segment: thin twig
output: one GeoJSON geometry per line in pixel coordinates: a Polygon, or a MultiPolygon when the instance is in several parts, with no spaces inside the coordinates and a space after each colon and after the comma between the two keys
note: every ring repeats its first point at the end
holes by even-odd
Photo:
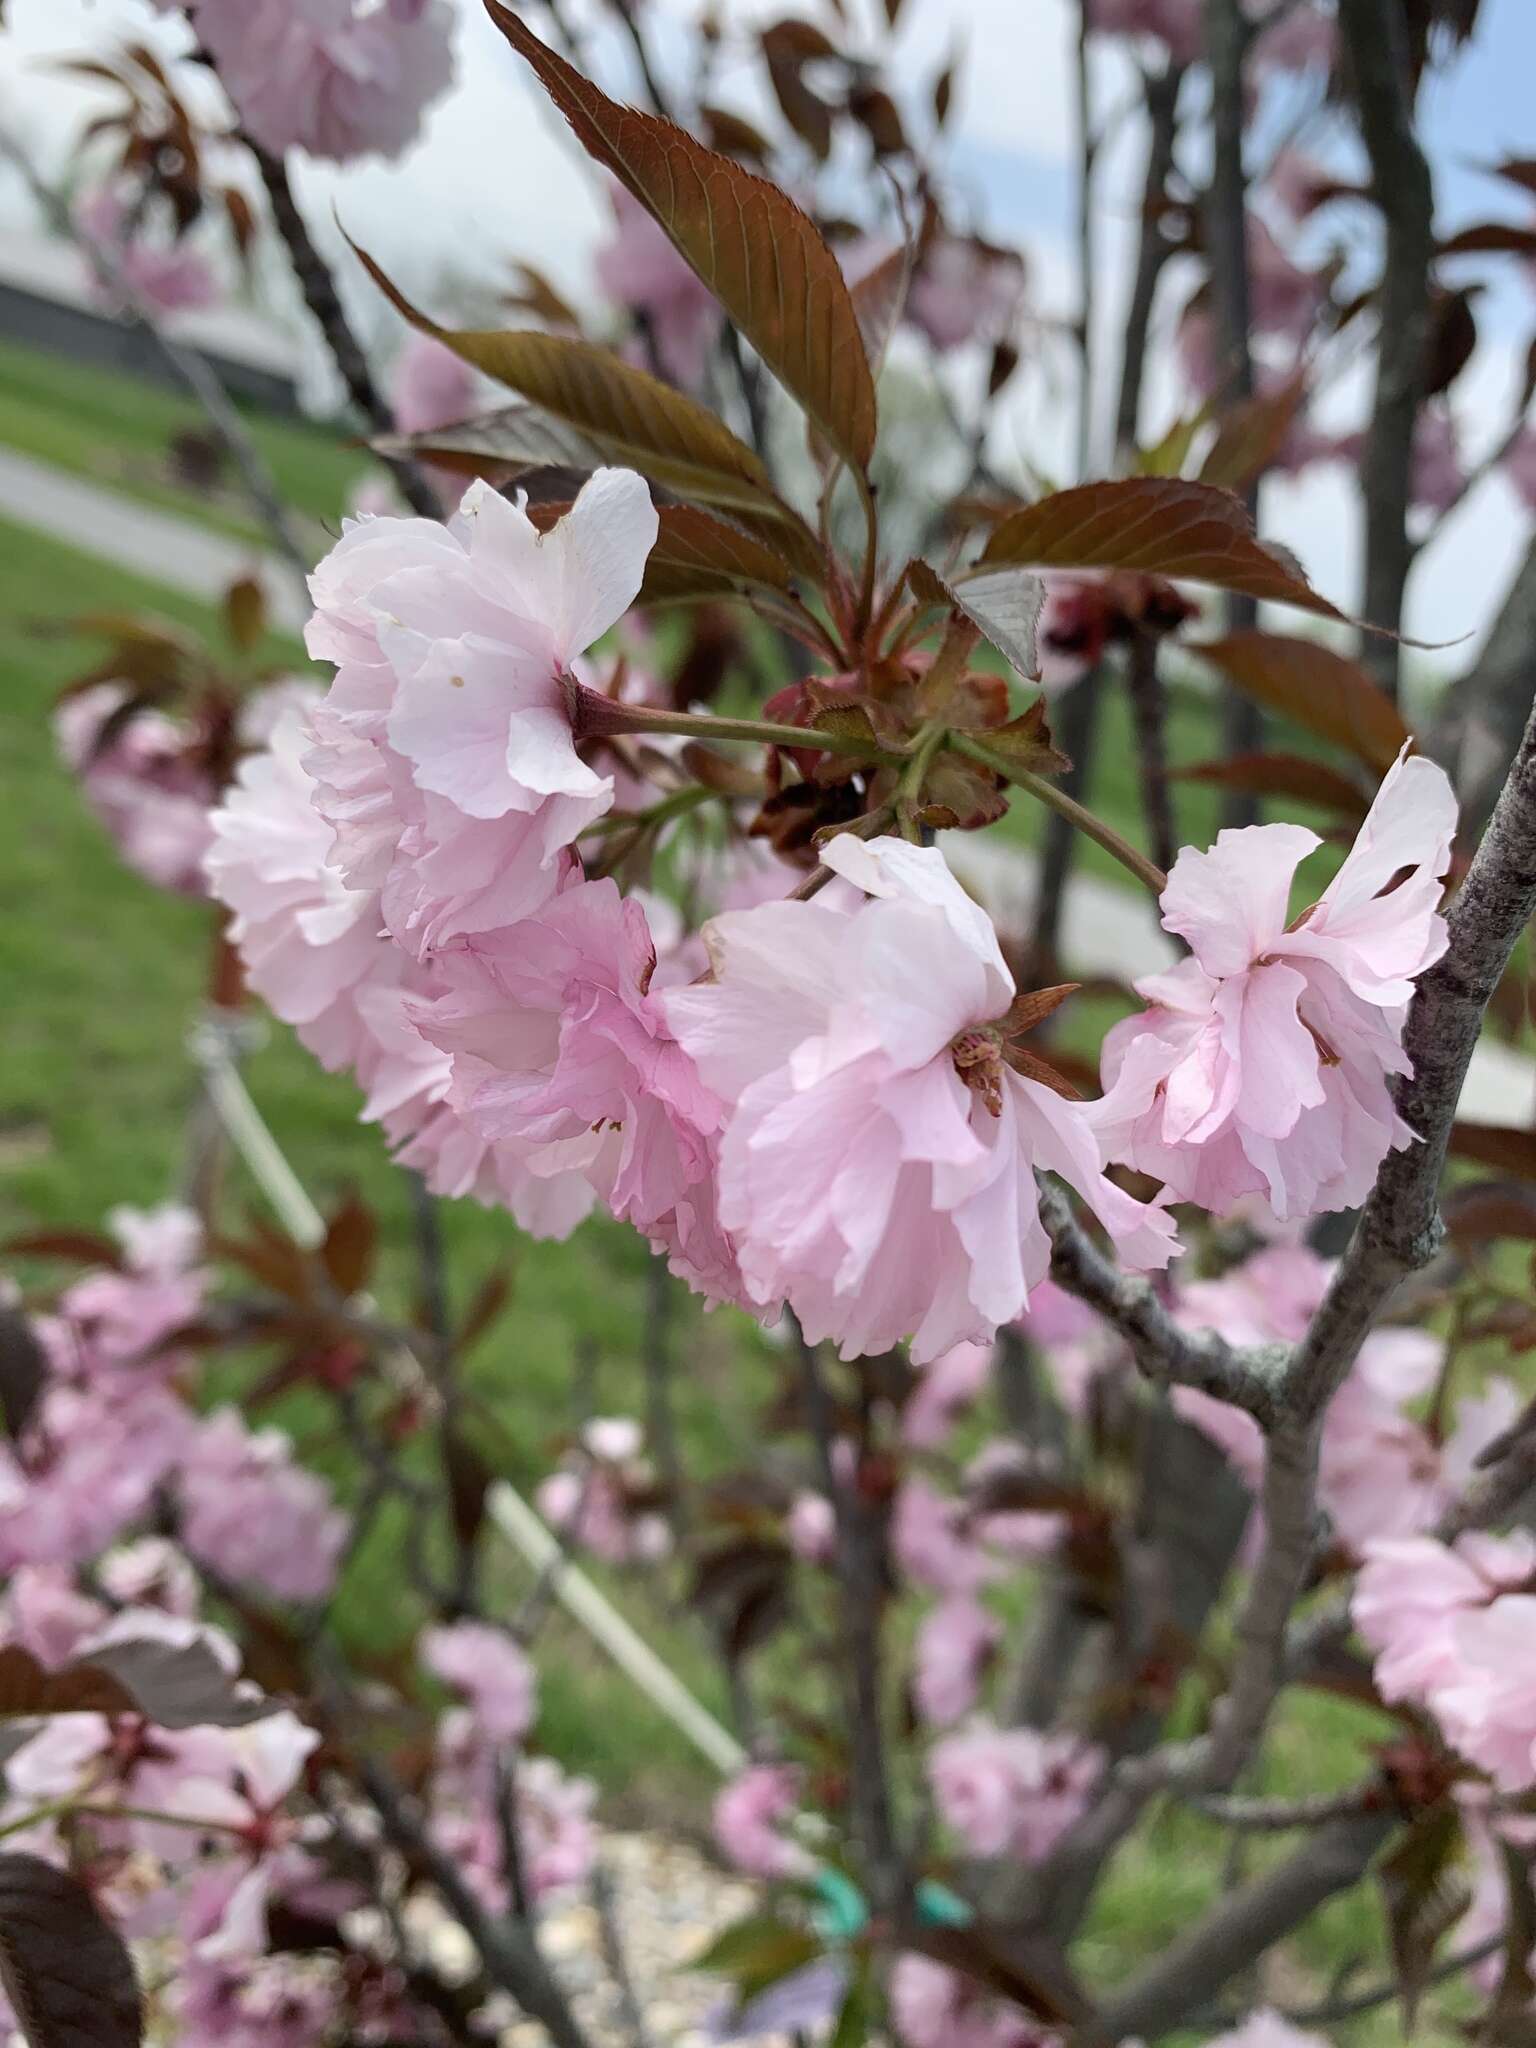
{"type": "Polygon", "coordinates": [[[1128,653],[1126,680],[1137,744],[1143,811],[1146,823],[1148,850],[1154,865],[1163,870],[1171,869],[1178,851],[1167,751],[1167,693],[1159,667],[1160,643],[1156,635],[1139,628],[1133,630],[1128,653]]]}
{"type": "MultiPolygon", "coordinates": [[[[322,333],[354,407],[374,433],[390,433],[395,424],[391,410],[376,385],[366,355],[349,322],[329,266],[316,247],[292,189],[285,162],[246,138],[263,180],[276,227],[285,244],[305,302],[322,333]]],[[[417,462],[408,458],[394,456],[384,458],[409,507],[420,516],[438,520],[443,512],[439,498],[417,462]]]]}

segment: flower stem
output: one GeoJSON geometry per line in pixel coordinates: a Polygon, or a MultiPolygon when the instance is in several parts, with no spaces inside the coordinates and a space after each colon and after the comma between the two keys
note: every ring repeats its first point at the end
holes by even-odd
{"type": "Polygon", "coordinates": [[[991,770],[1059,814],[1115,858],[1156,895],[1161,895],[1167,884],[1167,875],[1093,812],[1047,780],[1009,761],[1005,755],[964,733],[952,731],[947,735],[949,747],[991,770]]]}
{"type": "Polygon", "coordinates": [[[725,740],[852,755],[876,761],[905,758],[857,736],[764,720],[725,718],[707,714],[665,711],[646,706],[621,703],[581,686],[576,692],[573,723],[577,739],[609,737],[625,733],[675,734],[698,739],[725,740]]]}
{"type": "Polygon", "coordinates": [[[917,814],[921,807],[923,787],[934,756],[944,745],[946,733],[943,717],[936,715],[928,720],[918,732],[901,773],[897,794],[896,817],[901,835],[912,843],[921,843],[922,833],[917,814]]]}

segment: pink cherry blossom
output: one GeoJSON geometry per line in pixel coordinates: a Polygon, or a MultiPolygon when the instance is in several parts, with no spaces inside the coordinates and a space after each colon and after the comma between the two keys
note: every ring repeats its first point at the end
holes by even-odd
{"type": "Polygon", "coordinates": [[[178,722],[155,711],[139,712],[112,734],[107,722],[129,702],[127,687],[105,682],[64,699],[55,714],[54,731],[62,759],[79,776],[82,793],[111,836],[125,864],[149,882],[179,894],[203,894],[202,861],[210,839],[208,816],[215,792],[207,773],[189,757],[187,732],[178,722]]]}
{"type": "Polygon", "coordinates": [[[786,1536],[791,1548],[802,1561],[819,1565],[831,1564],[836,1554],[836,1514],[832,1503],[823,1495],[802,1490],[793,1500],[786,1523],[786,1536]]]}
{"type": "MultiPolygon", "coordinates": [[[[550,1149],[492,1148],[466,1125],[449,1103],[453,1063],[421,1034],[408,1012],[408,1000],[443,992],[430,971],[409,958],[385,935],[377,888],[349,880],[334,857],[334,827],[319,813],[306,710],[294,704],[278,719],[266,748],[243,761],[234,786],[213,818],[207,870],[213,892],[234,913],[230,929],[251,986],[327,1068],[353,1070],[366,1093],[363,1116],[380,1122],[403,1162],[421,1172],[435,1192],[504,1203],[524,1228],[539,1236],[567,1235],[592,1205],[592,1186],[550,1149]]],[[[366,742],[361,753],[377,758],[366,742]]]]}
{"type": "Polygon", "coordinates": [[[944,1496],[921,1477],[908,1476],[897,1491],[891,1514],[890,1539],[893,1555],[904,1576],[919,1585],[946,1594],[969,1594],[1000,1575],[997,1561],[987,1556],[973,1532],[967,1529],[961,1504],[944,1496]]]}
{"type": "Polygon", "coordinates": [[[904,2048],[1059,2048],[1061,2035],[984,1989],[976,1981],[918,1953],[902,1953],[892,1968],[889,1985],[891,2016],[904,2048]]]}
{"type": "MultiPolygon", "coordinates": [[[[155,241],[144,230],[138,209],[112,186],[103,186],[77,199],[73,211],[74,223],[84,241],[110,258],[135,296],[163,314],[213,306],[220,294],[215,272],[203,254],[184,240],[155,241]]],[[[100,276],[91,265],[91,283],[96,293],[107,306],[120,311],[121,295],[111,281],[100,276]]]]}
{"type": "Polygon", "coordinates": [[[1300,4],[1268,4],[1263,0],[1249,8],[1261,30],[1253,46],[1252,60],[1257,76],[1331,69],[1336,60],[1338,44],[1337,20],[1321,11],[1309,0],[1300,0],[1300,4]]]}
{"type": "Polygon", "coordinates": [[[520,1741],[532,1725],[535,1714],[535,1679],[529,1660],[519,1645],[502,1630],[483,1623],[462,1621],[424,1631],[417,1648],[423,1665],[436,1677],[462,1694],[490,1742],[513,1743],[520,1741]]]}
{"type": "Polygon", "coordinates": [[[937,1448],[947,1439],[959,1418],[978,1400],[988,1384],[992,1362],[992,1348],[984,1344],[961,1344],[940,1355],[923,1370],[902,1414],[902,1436],[912,1448],[937,1448]]]}
{"type": "Polygon", "coordinates": [[[1505,475],[1527,512],[1536,512],[1536,426],[1527,426],[1521,430],[1504,458],[1502,466],[1505,475]]]}
{"type": "MultiPolygon", "coordinates": [[[[510,1896],[504,1865],[504,1840],[500,1815],[507,1758],[504,1745],[489,1740],[473,1712],[455,1709],[439,1723],[436,1761],[430,1788],[431,1832],[438,1845],[458,1862],[478,1896],[493,1910],[506,1910],[510,1896]]],[[[526,1881],[534,1900],[586,1880],[596,1855],[596,1836],[590,1817],[596,1789],[589,1780],[568,1776],[552,1758],[520,1756],[513,1761],[519,1853],[526,1881]]]]}
{"type": "Polygon", "coordinates": [[[1072,1733],[1046,1733],[1028,1728],[1001,1730],[982,1719],[942,1739],[929,1752],[928,1774],[938,1812],[971,1854],[983,1857],[1008,1856],[1027,1862],[1042,1860],[1083,1813],[1102,1769],[1102,1753],[1072,1733]]]}
{"type": "Polygon", "coordinates": [[[1251,321],[1256,334],[1280,336],[1298,344],[1308,335],[1322,302],[1323,286],[1317,275],[1301,267],[1288,255],[1259,215],[1249,214],[1247,230],[1251,321]]]}
{"type": "Polygon", "coordinates": [[[651,350],[663,376],[686,390],[697,390],[703,379],[708,352],[723,317],[717,300],[646,208],[623,185],[613,184],[610,194],[615,220],[613,236],[596,252],[595,269],[599,286],[614,303],[638,316],[647,331],[635,357],[649,368],[651,350]]]}
{"type": "Polygon", "coordinates": [[[0,1573],[27,1564],[77,1565],[95,1556],[144,1516],[160,1484],[185,1454],[197,1423],[185,1406],[152,1378],[126,1374],[86,1386],[52,1383],[19,1445],[0,1447],[0,1573]]]}
{"type": "Polygon", "coordinates": [[[789,1837],[785,1830],[800,1806],[800,1773],[788,1765],[754,1764],[732,1779],[715,1798],[712,1829],[721,1851],[733,1865],[747,1875],[773,1880],[803,1877],[812,1869],[812,1857],[789,1837]]]}
{"type": "Polygon", "coordinates": [[[238,112],[243,126],[263,148],[280,155],[292,147],[339,162],[371,154],[397,158],[418,136],[426,106],[448,87],[453,75],[452,10],[443,0],[427,0],[427,4],[359,6],[356,0],[193,0],[196,30],[238,112]]]}
{"type": "Polygon", "coordinates": [[[1486,1610],[1512,1591],[1536,1585],[1536,1540],[1523,1530],[1502,1538],[1476,1532],[1465,1534],[1448,1547],[1426,1536],[1369,1543],[1350,1607],[1356,1629],[1374,1654],[1376,1682],[1384,1698],[1431,1704],[1462,1679],[1466,1666],[1458,1631],[1461,1620],[1486,1610]]]}
{"type": "Polygon", "coordinates": [[[946,1726],[962,1718],[974,1707],[985,1667],[1003,1638],[1001,1624],[969,1594],[957,1593],[944,1599],[922,1620],[916,1640],[913,1691],[919,1714],[929,1725],[946,1726]]]}
{"type": "Polygon", "coordinates": [[[193,1956],[179,1972],[170,1994],[178,2048],[309,2048],[332,2032],[339,2002],[336,1981],[309,1957],[270,1956],[259,1960],[213,1961],[193,1956]]]}
{"type": "Polygon", "coordinates": [[[1236,2028],[1211,2037],[1207,2048],[1329,2048],[1324,2036],[1297,2028],[1268,2008],[1255,2011],[1236,2028]]]}
{"type": "Polygon", "coordinates": [[[1106,1096],[1086,1110],[1109,1159],[1126,1161],[1166,1182],[1173,1194],[1220,1214],[1247,1195],[1262,1194],[1280,1219],[1353,1205],[1363,1199],[1386,1152],[1415,1141],[1391,1102],[1390,1077],[1407,1069],[1400,1043],[1404,1011],[1416,978],[1445,950],[1445,927],[1437,907],[1455,825],[1455,798],[1441,768],[1416,755],[1401,759],[1388,774],[1348,857],[1318,903],[1288,923],[1288,897],[1296,865],[1320,842],[1304,828],[1281,824],[1223,831],[1210,853],[1182,852],[1162,898],[1164,926],[1189,942],[1193,957],[1137,986],[1155,1007],[1112,1028],[1102,1049],[1106,1096]]]}
{"type": "Polygon", "coordinates": [[[1201,0],[1089,0],[1088,23],[1097,32],[1115,35],[1146,35],[1164,44],[1173,60],[1183,65],[1198,60],[1203,46],[1201,0]]]}
{"type": "Polygon", "coordinates": [[[75,1655],[81,1642],[101,1627],[108,1610],[77,1588],[73,1572],[55,1565],[24,1566],[13,1573],[6,1588],[0,1620],[0,1641],[17,1644],[51,1669],[67,1662],[75,1655]]]}
{"type": "Polygon", "coordinates": [[[906,320],[924,334],[935,349],[945,353],[971,342],[992,342],[1004,337],[1019,312],[1024,292],[1025,276],[1023,262],[1016,252],[994,249],[972,237],[940,233],[926,249],[911,280],[904,310],[906,320]]]}
{"type": "Polygon", "coordinates": [[[661,995],[665,1015],[708,1086],[728,1107],[719,1146],[719,1219],[734,1241],[747,1294],[765,1308],[787,1297],[812,1341],[835,1337],[846,1357],[881,1350],[912,1333],[914,1361],[924,1364],[960,1341],[984,1342],[1021,1311],[1049,1265],[1050,1244],[1038,1215],[1034,1170],[1059,1171],[1098,1214],[1132,1264],[1165,1264],[1173,1245],[1172,1223],[1160,1209],[1132,1201],[1101,1174],[1084,1110],[1006,1066],[996,1031],[1016,992],[989,921],[953,879],[941,853],[887,837],[866,843],[844,833],[824,848],[823,859],[863,894],[851,901],[783,902],[714,918],[705,929],[715,980],[661,995]]]}
{"type": "Polygon", "coordinates": [[[671,1032],[660,999],[648,993],[655,957],[642,905],[621,897],[613,881],[574,882],[538,913],[497,933],[469,937],[434,963],[447,993],[409,1006],[416,1027],[452,1059],[455,1108],[488,1143],[529,1151],[558,1146],[562,1160],[590,1179],[614,1214],[659,1239],[664,1221],[712,1173],[711,1137],[719,1122],[720,1108],[671,1032]]]}
{"type": "Polygon", "coordinates": [[[627,471],[601,470],[588,479],[569,513],[542,536],[524,511],[477,481],[445,527],[424,519],[368,519],[351,524],[311,579],[316,611],[306,637],[312,655],[339,664],[335,682],[316,715],[317,746],[309,761],[321,814],[335,829],[334,864],[353,890],[379,890],[383,920],[398,944],[423,958],[458,936],[502,929],[549,900],[560,885],[572,839],[609,807],[613,784],[577,756],[561,685],[575,658],[614,624],[635,597],[658,526],[644,481],[627,471]]]}
{"type": "Polygon", "coordinates": [[[433,336],[412,332],[403,343],[391,369],[389,400],[397,428],[403,433],[414,434],[452,425],[464,420],[474,409],[476,382],[474,369],[460,356],[433,336]]]}
{"type": "Polygon", "coordinates": [[[290,1441],[278,1430],[248,1433],[235,1410],[225,1408],[199,1426],[179,1475],[182,1541],[196,1560],[236,1583],[259,1586],[282,1600],[303,1601],[321,1598],[331,1589],[348,1531],[347,1517],[334,1507],[325,1483],[292,1461],[290,1441]]]}

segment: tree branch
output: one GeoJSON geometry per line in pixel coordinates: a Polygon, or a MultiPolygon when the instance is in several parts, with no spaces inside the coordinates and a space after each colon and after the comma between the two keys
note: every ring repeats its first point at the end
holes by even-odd
{"type": "Polygon", "coordinates": [[[867,1863],[866,1875],[871,1901],[877,1913],[892,1914],[902,1905],[906,1882],[903,1860],[896,1836],[887,1769],[882,1690],[881,1619],[886,1592],[880,1535],[868,1504],[838,1474],[834,1458],[835,1424],[815,1345],[808,1344],[796,1321],[792,1326],[801,1364],[801,1383],[823,1488],[834,1507],[837,1535],[837,1569],[841,1587],[845,1636],[842,1674],[845,1682],[847,1727],[857,1835],[867,1863]]]}
{"type": "Polygon", "coordinates": [[[1146,102],[1150,131],[1142,204],[1140,243],[1122,347],[1121,377],[1116,416],[1116,456],[1122,463],[1137,446],[1143,384],[1152,314],[1159,280],[1171,250],[1160,227],[1159,209],[1173,165],[1177,131],[1177,103],[1185,72],[1172,64],[1163,73],[1146,81],[1146,102]]]}
{"type": "Polygon", "coordinates": [[[1082,2048],[1103,2048],[1132,2036],[1157,2037],[1209,2003],[1231,1979],[1309,1917],[1325,1900],[1357,1883],[1400,1821],[1394,1813],[1375,1813],[1344,1818],[1328,1824],[1284,1862],[1222,1902],[1195,1929],[1163,1951],[1154,1963],[1109,2001],[1077,2038],[1082,2048]]]}
{"type": "Polygon", "coordinates": [[[1125,1338],[1140,1370],[1155,1386],[1189,1386],[1238,1407],[1266,1426],[1277,1416],[1276,1396],[1285,1355],[1283,1346],[1236,1349],[1214,1331],[1187,1332],[1175,1322],[1147,1280],[1124,1275],[1095,1245],[1073,1215],[1069,1201],[1053,1183],[1040,1181],[1040,1217],[1053,1243],[1051,1278],[1093,1308],[1125,1338]]]}
{"type": "MultiPolygon", "coordinates": [[[[1203,31],[1212,91],[1213,162],[1203,210],[1210,282],[1222,352],[1224,395],[1241,402],[1254,396],[1255,380],[1250,341],[1252,320],[1248,238],[1247,181],[1244,154],[1246,115],[1243,68],[1253,30],[1237,0],[1204,0],[1203,31]]],[[[1224,749],[1230,758],[1262,749],[1264,720],[1259,704],[1229,686],[1224,705],[1224,749]]],[[[1223,823],[1231,828],[1251,824],[1258,813],[1254,796],[1235,790],[1224,799],[1223,823]]],[[[1234,594],[1224,600],[1228,632],[1250,629],[1258,617],[1254,599],[1234,594]]],[[[1259,488],[1256,480],[1243,493],[1250,516],[1257,519],[1259,488]]]]}
{"type": "Polygon", "coordinates": [[[1364,142],[1370,160],[1373,196],[1384,220],[1385,240],[1380,300],[1376,390],[1362,473],[1366,517],[1363,616],[1386,633],[1366,637],[1360,654],[1385,689],[1396,694],[1400,663],[1399,642],[1406,585],[1414,553],[1407,530],[1414,436],[1424,385],[1430,334],[1430,269],[1433,253],[1433,193],[1429,166],[1414,129],[1415,89],[1405,16],[1399,0],[1339,0],[1339,22],[1352,68],[1364,142]]]}
{"type": "MultiPolygon", "coordinates": [[[[286,246],[306,304],[321,331],[355,409],[375,433],[392,432],[394,417],[376,384],[364,352],[347,317],[330,270],[313,241],[294,195],[285,162],[246,137],[264,184],[276,227],[286,246]]],[[[384,457],[409,507],[420,516],[439,520],[443,508],[419,464],[407,458],[384,457]]]]}

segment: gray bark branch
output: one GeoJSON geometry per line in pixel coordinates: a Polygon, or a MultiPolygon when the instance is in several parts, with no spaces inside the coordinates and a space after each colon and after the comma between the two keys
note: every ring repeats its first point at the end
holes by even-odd
{"type": "Polygon", "coordinates": [[[1393,636],[1401,627],[1407,581],[1414,552],[1407,528],[1415,430],[1424,387],[1430,332],[1430,269],[1433,253],[1433,194],[1429,166],[1413,127],[1415,90],[1405,14],[1399,0],[1339,0],[1339,22],[1352,70],[1374,199],[1384,222],[1383,274],[1380,291],[1376,389],[1361,477],[1366,510],[1363,615],[1386,635],[1368,636],[1361,657],[1384,687],[1396,694],[1401,648],[1393,636]]]}

